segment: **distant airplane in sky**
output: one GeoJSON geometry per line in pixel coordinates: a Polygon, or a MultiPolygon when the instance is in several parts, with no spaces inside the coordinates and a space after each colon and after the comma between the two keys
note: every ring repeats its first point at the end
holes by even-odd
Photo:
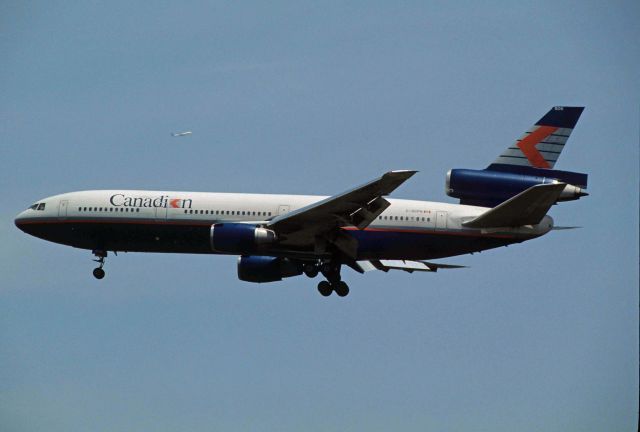
{"type": "Polygon", "coordinates": [[[556,107],[551,110],[484,170],[452,169],[446,175],[446,194],[461,200],[458,204],[386,198],[389,194],[417,172],[412,170],[390,171],[367,183],[331,197],[292,195],[181,192],[133,190],[102,190],[73,192],[41,199],[17,216],[14,223],[24,232],[46,240],[93,251],[99,265],[92,274],[102,280],[107,251],[196,253],[238,255],[237,272],[240,280],[252,282],[271,282],[303,274],[313,279],[321,273],[324,277],[317,287],[322,296],[349,294],[349,286],[342,280],[341,269],[346,266],[360,273],[372,270],[394,270],[432,272],[461,266],[435,263],[430,260],[486,250],[537,238],[554,229],[553,219],[545,213],[557,202],[575,200],[586,195],[587,174],[554,170],[554,165],[582,112],[583,107],[556,107]]]}
{"type": "Polygon", "coordinates": [[[183,131],[185,132],[172,133],[171,135],[174,137],[180,137],[185,136],[192,135],[192,131],[183,131]]]}

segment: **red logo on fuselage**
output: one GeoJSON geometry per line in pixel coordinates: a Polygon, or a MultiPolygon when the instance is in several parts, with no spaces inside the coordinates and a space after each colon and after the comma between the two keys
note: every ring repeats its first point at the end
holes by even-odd
{"type": "Polygon", "coordinates": [[[124,206],[122,207],[138,207],[175,208],[190,209],[192,205],[192,199],[170,198],[166,195],[164,195],[153,197],[140,197],[130,196],[123,194],[115,194],[110,197],[110,204],[116,207],[124,206]]]}

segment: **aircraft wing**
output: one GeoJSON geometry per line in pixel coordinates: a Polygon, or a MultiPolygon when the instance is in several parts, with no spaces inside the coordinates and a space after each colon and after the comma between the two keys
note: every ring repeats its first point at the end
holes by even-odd
{"type": "Polygon", "coordinates": [[[471,220],[462,223],[463,226],[471,228],[481,228],[512,227],[538,224],[546,214],[550,207],[556,202],[566,185],[565,183],[558,183],[554,184],[542,184],[536,185],[526,190],[471,220]]]}
{"type": "Polygon", "coordinates": [[[387,272],[390,270],[400,270],[412,273],[415,271],[426,272],[435,272],[439,269],[445,269],[466,268],[466,266],[434,263],[425,261],[399,260],[372,260],[368,261],[357,261],[357,264],[363,272],[373,270],[380,270],[387,272]]]}
{"type": "Polygon", "coordinates": [[[317,249],[321,249],[328,243],[333,244],[350,257],[355,258],[357,247],[357,243],[355,239],[341,232],[338,228],[345,226],[355,226],[360,229],[364,229],[382,213],[391,204],[383,197],[389,194],[417,172],[409,170],[389,171],[380,177],[365,184],[285,214],[276,217],[269,222],[267,226],[279,234],[282,245],[297,245],[314,244],[317,249]]]}

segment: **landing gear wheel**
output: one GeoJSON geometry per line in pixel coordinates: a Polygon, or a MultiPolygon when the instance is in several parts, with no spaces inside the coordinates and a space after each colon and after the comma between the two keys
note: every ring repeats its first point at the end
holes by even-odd
{"type": "Polygon", "coordinates": [[[92,260],[99,264],[99,266],[93,270],[93,275],[96,279],[100,279],[104,278],[105,274],[103,267],[105,263],[105,259],[107,256],[107,251],[101,250],[93,250],[92,253],[97,259],[92,260]]]}
{"type": "Polygon", "coordinates": [[[306,276],[310,278],[314,278],[318,275],[319,271],[317,267],[317,266],[309,264],[308,264],[304,266],[303,270],[306,276]]]}
{"type": "Polygon", "coordinates": [[[321,295],[326,297],[330,296],[333,290],[333,288],[329,282],[325,281],[321,281],[320,283],[319,281],[317,288],[321,295]]]}
{"type": "Polygon", "coordinates": [[[343,281],[339,281],[335,286],[334,289],[337,295],[341,297],[346,297],[349,293],[349,288],[347,284],[343,281]]]}
{"type": "Polygon", "coordinates": [[[93,275],[96,279],[100,279],[104,278],[105,274],[105,271],[100,267],[98,267],[93,270],[93,275]]]}

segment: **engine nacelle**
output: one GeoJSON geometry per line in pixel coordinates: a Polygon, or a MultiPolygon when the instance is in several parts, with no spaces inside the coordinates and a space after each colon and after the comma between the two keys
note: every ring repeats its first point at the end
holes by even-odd
{"type": "MultiPolygon", "coordinates": [[[[487,170],[453,169],[447,173],[445,191],[448,195],[459,199],[464,204],[492,207],[520,193],[529,188],[539,184],[543,184],[573,181],[584,187],[586,183],[586,175],[577,173],[549,170],[530,169],[524,170],[524,173],[487,170]]],[[[575,183],[566,186],[557,201],[566,201],[578,199],[582,196],[588,195],[582,188],[574,185],[575,183]]]]}
{"type": "Polygon", "coordinates": [[[210,243],[213,251],[225,253],[241,254],[252,253],[273,244],[278,240],[275,231],[249,224],[229,223],[212,224],[210,231],[210,243]]]}
{"type": "Polygon", "coordinates": [[[283,278],[301,275],[303,271],[302,264],[291,260],[287,258],[280,258],[268,256],[241,256],[238,260],[237,268],[238,278],[244,281],[257,283],[272,282],[279,281],[283,278]]]}

